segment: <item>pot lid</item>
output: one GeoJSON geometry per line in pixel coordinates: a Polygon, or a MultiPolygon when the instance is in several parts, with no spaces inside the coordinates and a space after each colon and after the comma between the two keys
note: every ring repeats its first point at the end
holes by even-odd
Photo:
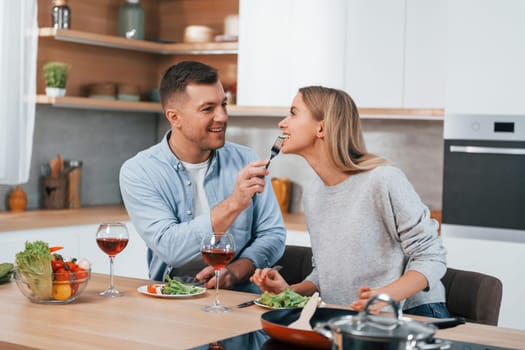
{"type": "Polygon", "coordinates": [[[335,319],[328,322],[330,328],[334,332],[365,340],[386,341],[414,340],[418,341],[432,337],[437,329],[435,326],[413,320],[401,319],[401,310],[396,302],[388,294],[379,294],[372,297],[367,303],[364,311],[355,316],[346,316],[335,319]],[[390,305],[394,312],[394,317],[371,315],[369,309],[373,303],[379,301],[390,305]]]}
{"type": "Polygon", "coordinates": [[[418,340],[428,339],[433,336],[437,329],[435,326],[412,320],[400,319],[384,316],[375,316],[362,313],[354,316],[344,316],[329,321],[329,326],[333,332],[365,340],[385,341],[418,340]]]}

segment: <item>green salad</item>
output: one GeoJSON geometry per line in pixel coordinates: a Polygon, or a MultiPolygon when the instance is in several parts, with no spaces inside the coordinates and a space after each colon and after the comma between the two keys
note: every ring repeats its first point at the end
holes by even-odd
{"type": "Polygon", "coordinates": [[[301,307],[305,306],[309,299],[309,297],[301,295],[295,292],[290,289],[287,289],[282,292],[278,294],[267,292],[263,293],[258,301],[262,304],[275,308],[301,307]]]}
{"type": "Polygon", "coordinates": [[[177,280],[173,279],[166,275],[167,283],[162,287],[161,292],[162,294],[171,295],[189,295],[194,294],[202,290],[202,288],[196,287],[189,285],[187,285],[177,280]]]}

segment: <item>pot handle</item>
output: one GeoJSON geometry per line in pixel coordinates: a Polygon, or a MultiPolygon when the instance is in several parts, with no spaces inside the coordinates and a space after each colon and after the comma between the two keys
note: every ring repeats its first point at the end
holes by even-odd
{"type": "Polygon", "coordinates": [[[328,322],[323,322],[314,327],[314,331],[315,331],[325,337],[331,341],[333,340],[333,334],[328,322]]]}
{"type": "Polygon", "coordinates": [[[402,316],[402,310],[403,309],[399,308],[398,303],[393,300],[389,295],[385,293],[381,293],[376,295],[369,299],[364,309],[365,315],[370,315],[369,308],[374,302],[378,301],[382,301],[388,303],[392,308],[397,319],[399,320],[402,316]]]}
{"type": "Polygon", "coordinates": [[[415,349],[420,350],[446,350],[451,349],[452,344],[449,340],[434,339],[431,343],[421,342],[416,343],[415,348],[415,349]]]}

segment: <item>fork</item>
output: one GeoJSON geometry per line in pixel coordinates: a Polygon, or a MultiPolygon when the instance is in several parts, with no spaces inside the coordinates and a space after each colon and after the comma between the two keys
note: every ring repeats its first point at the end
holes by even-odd
{"type": "Polygon", "coordinates": [[[265,169],[268,169],[270,162],[273,158],[279,154],[283,142],[286,138],[283,136],[279,135],[276,139],[273,145],[272,145],[270,157],[268,162],[265,167],[265,169]]]}

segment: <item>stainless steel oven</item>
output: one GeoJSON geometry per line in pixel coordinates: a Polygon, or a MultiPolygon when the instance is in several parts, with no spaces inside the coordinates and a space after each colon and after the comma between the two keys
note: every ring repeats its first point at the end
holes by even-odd
{"type": "Polygon", "coordinates": [[[525,115],[473,115],[447,114],[445,118],[444,131],[444,166],[442,211],[443,231],[447,236],[496,240],[502,241],[525,242],[525,115]]]}

